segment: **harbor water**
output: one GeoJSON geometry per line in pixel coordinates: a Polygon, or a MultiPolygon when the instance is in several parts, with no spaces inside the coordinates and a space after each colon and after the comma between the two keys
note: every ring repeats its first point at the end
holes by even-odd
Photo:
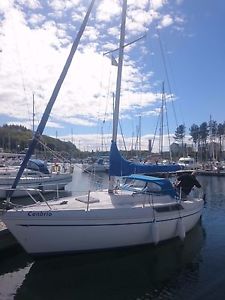
{"type": "MultiPolygon", "coordinates": [[[[39,259],[35,260],[19,247],[10,251],[0,252],[0,300],[9,300],[13,299],[20,300],[80,300],[93,299],[116,300],[183,299],[211,299],[225,300],[225,177],[211,177],[197,176],[206,195],[206,202],[201,222],[188,234],[183,242],[177,239],[165,242],[157,246],[144,246],[124,249],[82,254],[73,254],[39,259]]],[[[93,190],[96,185],[100,188],[107,186],[107,174],[93,177],[88,174],[83,174],[79,168],[75,168],[73,182],[67,186],[65,193],[72,194],[82,193],[88,190],[93,190]]]]}

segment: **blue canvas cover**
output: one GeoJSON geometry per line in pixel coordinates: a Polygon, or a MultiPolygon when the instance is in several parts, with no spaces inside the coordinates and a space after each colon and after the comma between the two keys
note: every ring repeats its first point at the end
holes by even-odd
{"type": "Polygon", "coordinates": [[[30,159],[28,162],[27,167],[28,169],[33,170],[39,171],[43,173],[44,174],[49,174],[49,170],[48,170],[46,162],[42,160],[36,159],[30,159]]]}
{"type": "Polygon", "coordinates": [[[110,154],[110,161],[109,176],[125,176],[133,174],[144,174],[160,172],[164,173],[165,172],[175,172],[181,169],[180,165],[175,164],[161,165],[153,165],[133,162],[127,160],[122,157],[117,147],[116,143],[112,141],[111,145],[110,154]]]}
{"type": "Polygon", "coordinates": [[[165,178],[160,178],[151,176],[147,176],[139,174],[131,174],[133,175],[123,177],[124,179],[137,180],[143,181],[147,183],[150,182],[150,183],[154,183],[161,187],[161,193],[165,195],[169,195],[174,198],[177,196],[176,190],[174,188],[170,180],[165,178]]]}

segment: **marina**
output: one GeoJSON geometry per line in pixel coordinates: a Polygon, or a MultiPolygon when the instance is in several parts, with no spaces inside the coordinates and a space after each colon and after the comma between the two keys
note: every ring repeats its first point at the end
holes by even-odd
{"type": "Polygon", "coordinates": [[[191,231],[201,218],[204,204],[204,196],[191,193],[192,187],[201,187],[193,175],[187,175],[184,184],[190,186],[185,188],[181,182],[180,191],[166,178],[150,177],[142,174],[153,172],[168,172],[180,170],[181,166],[175,163],[159,164],[142,164],[127,160],[121,155],[117,147],[117,139],[119,122],[122,75],[126,31],[127,9],[127,1],[123,0],[122,5],[119,46],[119,59],[117,71],[115,106],[113,113],[112,138],[109,157],[109,188],[95,191],[89,191],[88,194],[76,197],[62,197],[49,203],[40,193],[43,202],[37,201],[31,196],[35,204],[24,207],[19,207],[10,201],[14,192],[43,132],[54,104],[56,100],[88,21],[94,2],[93,0],[89,6],[59,77],[35,133],[34,133],[28,149],[19,169],[11,189],[7,195],[6,206],[11,207],[2,214],[2,220],[9,230],[24,249],[33,256],[55,255],[73,252],[83,252],[127,247],[150,244],[156,245],[160,242],[172,239],[178,236],[181,240],[185,239],[186,234],[191,231]],[[124,178],[125,182],[121,183],[124,178]]]}
{"type": "MultiPolygon", "coordinates": [[[[201,221],[189,232],[183,242],[178,238],[162,243],[156,247],[152,245],[135,247],[128,249],[121,249],[82,254],[75,254],[45,258],[35,260],[20,247],[14,247],[1,252],[0,265],[0,300],[19,299],[32,299],[35,294],[36,299],[45,300],[52,296],[55,300],[64,298],[69,300],[76,299],[177,299],[223,299],[224,293],[224,280],[225,276],[224,269],[225,257],[224,253],[225,241],[225,220],[224,216],[225,208],[225,186],[223,177],[209,177],[197,176],[206,195],[206,201],[201,221]],[[85,288],[88,283],[89,289],[85,288]]],[[[89,188],[93,189],[97,181],[98,186],[107,187],[107,177],[106,173],[94,178],[88,174],[82,172],[82,168],[75,168],[72,184],[68,185],[65,192],[76,196],[78,191],[82,193],[89,188]],[[70,190],[72,185],[75,190],[70,190]]]]}
{"type": "Polygon", "coordinates": [[[116,300],[210,300],[225,298],[225,143],[225,122],[221,107],[224,86],[218,87],[223,58],[215,48],[208,48],[209,40],[204,34],[213,28],[217,33],[222,24],[216,22],[224,19],[217,6],[216,15],[207,2],[204,9],[184,1],[74,1],[68,0],[64,4],[59,1],[13,1],[0,6],[1,22],[0,75],[2,84],[0,95],[1,108],[0,147],[0,300],[75,300],[97,299],[116,300]],[[174,102],[181,105],[185,113],[175,111],[174,102]],[[176,61],[173,72],[169,65],[172,60],[176,61]],[[203,76],[217,73],[218,79],[203,76]],[[31,97],[33,102],[32,113],[29,109],[31,97]],[[171,126],[169,119],[173,113],[174,119],[171,126]],[[215,57],[211,65],[211,53],[215,57]],[[173,90],[177,84],[180,91],[173,90]],[[171,78],[174,72],[173,89],[171,78]]]}

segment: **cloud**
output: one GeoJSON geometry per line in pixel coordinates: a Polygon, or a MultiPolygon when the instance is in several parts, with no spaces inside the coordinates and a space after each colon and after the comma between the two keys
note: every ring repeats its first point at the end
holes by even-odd
{"type": "Polygon", "coordinates": [[[32,14],[30,18],[29,19],[29,23],[34,26],[44,22],[46,19],[46,17],[40,14],[32,14]]]}
{"type": "MultiPolygon", "coordinates": [[[[64,65],[70,50],[71,44],[78,31],[87,8],[82,0],[50,0],[45,2],[34,0],[0,1],[0,12],[3,16],[0,29],[0,43],[2,52],[0,52],[0,79],[1,83],[0,96],[1,114],[8,116],[9,122],[15,119],[23,125],[32,117],[32,98],[34,93],[36,118],[40,119],[64,65]]],[[[59,128],[71,124],[88,127],[86,128],[98,126],[98,121],[104,119],[108,121],[112,119],[112,108],[113,98],[112,94],[115,90],[116,82],[116,68],[111,65],[110,56],[103,56],[104,52],[118,48],[118,40],[121,9],[121,1],[102,0],[92,13],[86,29],[51,114],[51,119],[46,126],[59,128]]],[[[153,72],[145,69],[143,64],[138,65],[137,60],[141,61],[140,55],[136,53],[139,48],[144,56],[148,54],[144,40],[125,48],[125,57],[121,95],[121,118],[126,118],[130,112],[134,113],[135,107],[138,110],[155,111],[149,108],[160,99],[153,91],[154,82],[150,83],[153,72]]],[[[167,1],[152,0],[150,8],[148,0],[131,0],[128,6],[127,33],[127,42],[139,37],[147,31],[151,23],[158,19],[162,27],[172,26],[174,22],[182,24],[182,17],[175,17],[170,14],[162,14],[163,7],[167,5],[167,1]]],[[[118,52],[114,56],[118,58],[118,52]]]]}
{"type": "Polygon", "coordinates": [[[76,6],[82,1],[80,0],[63,0],[65,1],[57,0],[48,0],[49,7],[53,9],[55,11],[63,11],[68,10],[74,7],[75,6],[76,6]]]}
{"type": "MultiPolygon", "coordinates": [[[[28,129],[32,130],[33,128],[33,124],[31,119],[29,120],[23,120],[17,121],[13,121],[6,123],[9,125],[21,125],[27,128],[28,129]]],[[[55,128],[59,129],[62,128],[60,129],[64,128],[59,123],[53,122],[50,121],[50,119],[47,123],[46,127],[51,128],[55,128]]],[[[35,128],[36,129],[39,123],[35,120],[34,124],[35,128]]]]}
{"type": "Polygon", "coordinates": [[[113,1],[109,0],[102,0],[97,9],[96,17],[97,21],[105,21],[109,22],[110,21],[114,18],[120,16],[121,10],[121,8],[120,1],[118,0],[113,1]]]}
{"type": "Polygon", "coordinates": [[[32,9],[34,9],[41,8],[42,6],[40,2],[41,1],[35,0],[17,0],[17,3],[22,6],[32,9]]]}
{"type": "MultiPolygon", "coordinates": [[[[73,134],[73,138],[71,135],[60,136],[60,139],[66,141],[73,141],[77,148],[82,151],[101,151],[103,146],[103,151],[109,151],[110,147],[111,138],[112,138],[111,134],[104,134],[103,140],[101,134],[73,134]]],[[[159,141],[161,138],[159,135],[148,134],[141,136],[141,150],[148,150],[149,140],[151,140],[153,147],[153,152],[158,154],[159,150],[159,141]],[[154,140],[154,145],[153,143],[154,140]]],[[[138,150],[138,145],[136,145],[136,139],[137,141],[136,136],[131,137],[125,137],[126,150],[138,150]]],[[[163,139],[164,151],[169,151],[169,145],[174,142],[172,135],[170,136],[164,134],[163,139]]],[[[118,146],[120,150],[125,150],[124,141],[122,135],[118,134],[118,146]]]]}
{"type": "Polygon", "coordinates": [[[164,15],[161,20],[159,26],[159,28],[166,27],[167,27],[173,24],[174,22],[173,18],[169,15],[167,14],[168,15],[164,15]]]}
{"type": "Polygon", "coordinates": [[[73,137],[70,135],[61,136],[60,139],[67,141],[73,141],[77,148],[82,151],[102,150],[102,141],[103,143],[103,151],[109,151],[110,143],[111,138],[112,138],[111,134],[104,134],[103,138],[103,140],[101,135],[96,133],[97,134],[73,134],[73,137]]]}
{"type": "Polygon", "coordinates": [[[167,1],[165,0],[151,0],[151,3],[152,9],[157,10],[161,9],[163,6],[167,4],[167,1]]]}
{"type": "Polygon", "coordinates": [[[81,125],[89,127],[95,126],[96,124],[96,120],[92,122],[90,120],[86,120],[81,118],[77,118],[71,117],[72,118],[68,118],[66,119],[67,123],[75,125],[81,125]]]}

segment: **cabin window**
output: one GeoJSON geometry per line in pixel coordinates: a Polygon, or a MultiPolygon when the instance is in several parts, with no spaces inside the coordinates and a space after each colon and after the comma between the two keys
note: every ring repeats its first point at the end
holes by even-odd
{"type": "Polygon", "coordinates": [[[130,179],[126,179],[125,183],[123,187],[128,189],[131,190],[136,191],[140,191],[144,189],[146,184],[146,182],[145,181],[130,179]]]}
{"type": "Polygon", "coordinates": [[[176,204],[168,205],[154,207],[154,210],[158,212],[168,212],[182,210],[183,208],[183,206],[181,204],[177,203],[176,204]]]}
{"type": "Polygon", "coordinates": [[[160,188],[162,187],[157,184],[153,182],[148,182],[145,187],[143,191],[149,193],[157,193],[161,192],[162,189],[160,188]]]}

